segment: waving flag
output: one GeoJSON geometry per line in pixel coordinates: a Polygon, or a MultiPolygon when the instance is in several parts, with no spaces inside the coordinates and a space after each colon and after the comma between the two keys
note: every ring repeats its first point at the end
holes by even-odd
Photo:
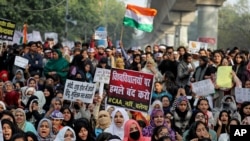
{"type": "Polygon", "coordinates": [[[153,23],[154,17],[157,13],[157,10],[148,8],[141,7],[133,5],[128,4],[126,10],[125,16],[123,22],[123,24],[128,26],[136,28],[143,31],[150,32],[153,30],[153,23]]]}

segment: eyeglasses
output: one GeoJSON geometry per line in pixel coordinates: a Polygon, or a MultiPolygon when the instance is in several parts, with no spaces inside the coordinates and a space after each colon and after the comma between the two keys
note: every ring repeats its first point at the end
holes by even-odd
{"type": "Polygon", "coordinates": [[[169,133],[166,133],[163,132],[159,133],[159,136],[169,136],[169,133]]]}
{"type": "Polygon", "coordinates": [[[196,115],[197,116],[194,118],[198,119],[202,119],[206,117],[203,115],[196,115]]]}

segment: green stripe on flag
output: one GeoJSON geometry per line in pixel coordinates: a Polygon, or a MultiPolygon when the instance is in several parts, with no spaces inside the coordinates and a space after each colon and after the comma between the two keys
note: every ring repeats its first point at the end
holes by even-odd
{"type": "Polygon", "coordinates": [[[142,24],[137,22],[133,19],[132,18],[124,17],[123,24],[128,26],[136,28],[143,31],[150,32],[153,30],[153,25],[151,24],[142,24]]]}

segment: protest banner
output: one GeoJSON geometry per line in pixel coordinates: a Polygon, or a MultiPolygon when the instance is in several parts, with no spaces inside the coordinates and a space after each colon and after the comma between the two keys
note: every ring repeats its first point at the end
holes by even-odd
{"type": "Polygon", "coordinates": [[[27,66],[29,62],[29,60],[20,56],[15,56],[15,58],[14,65],[25,69],[27,66]]]}
{"type": "Polygon", "coordinates": [[[245,102],[246,101],[250,101],[250,89],[248,88],[243,88],[235,87],[235,98],[236,102],[241,103],[245,102]]]}
{"type": "Polygon", "coordinates": [[[110,76],[111,70],[107,69],[97,68],[96,69],[94,77],[94,82],[98,82],[102,83],[109,84],[110,80],[110,76]]]}
{"type": "Polygon", "coordinates": [[[13,22],[9,20],[0,18],[0,39],[3,40],[13,41],[13,38],[16,24],[13,22]]]}
{"type": "Polygon", "coordinates": [[[216,81],[216,83],[219,87],[224,88],[231,88],[232,86],[232,66],[219,66],[217,70],[216,81]]]}
{"type": "Polygon", "coordinates": [[[194,41],[189,41],[188,49],[188,53],[189,52],[193,54],[198,53],[200,49],[204,49],[207,50],[208,46],[208,44],[206,43],[194,41]]]}
{"type": "Polygon", "coordinates": [[[129,109],[134,110],[145,112],[148,112],[151,99],[151,93],[153,84],[154,76],[153,74],[143,73],[135,71],[128,70],[122,69],[113,69],[111,70],[110,83],[109,89],[108,91],[107,104],[121,107],[129,109]]]}
{"type": "Polygon", "coordinates": [[[201,96],[207,96],[207,95],[215,93],[215,90],[214,85],[211,80],[212,79],[207,79],[205,80],[200,81],[193,83],[191,83],[192,87],[192,90],[196,95],[201,96]]]}
{"type": "Polygon", "coordinates": [[[94,94],[96,89],[96,85],[92,83],[83,82],[71,80],[67,79],[65,84],[64,91],[63,99],[72,101],[76,101],[76,99],[78,99],[85,103],[91,103],[93,102],[94,94]]]}

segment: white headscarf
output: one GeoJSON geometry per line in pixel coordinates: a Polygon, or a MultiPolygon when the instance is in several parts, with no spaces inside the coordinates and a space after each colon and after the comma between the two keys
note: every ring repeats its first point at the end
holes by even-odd
{"type": "Polygon", "coordinates": [[[39,107],[43,108],[44,104],[46,103],[46,99],[43,92],[41,91],[37,91],[33,94],[38,97],[38,99],[39,107]]]}
{"type": "Polygon", "coordinates": [[[150,105],[148,114],[151,115],[152,111],[156,108],[153,108],[157,105],[159,105],[161,110],[163,111],[163,106],[161,101],[160,100],[156,100],[150,105]]]}
{"type": "Polygon", "coordinates": [[[4,102],[2,101],[0,101],[0,105],[2,105],[4,110],[6,110],[6,107],[4,102]]]}
{"type": "Polygon", "coordinates": [[[116,109],[112,112],[111,116],[112,118],[112,122],[109,128],[108,128],[104,131],[113,134],[111,135],[116,135],[120,137],[121,140],[123,140],[124,136],[124,128],[125,124],[129,119],[129,117],[127,111],[124,110],[126,109],[120,108],[114,108],[116,109]],[[118,112],[120,112],[122,115],[124,119],[124,121],[122,127],[117,127],[115,124],[114,120],[115,114],[118,112]]]}
{"type": "Polygon", "coordinates": [[[70,130],[73,134],[74,136],[71,141],[76,141],[76,135],[74,131],[71,127],[67,126],[66,126],[62,128],[56,136],[55,140],[53,141],[64,141],[64,137],[67,130],[70,130]]]}

